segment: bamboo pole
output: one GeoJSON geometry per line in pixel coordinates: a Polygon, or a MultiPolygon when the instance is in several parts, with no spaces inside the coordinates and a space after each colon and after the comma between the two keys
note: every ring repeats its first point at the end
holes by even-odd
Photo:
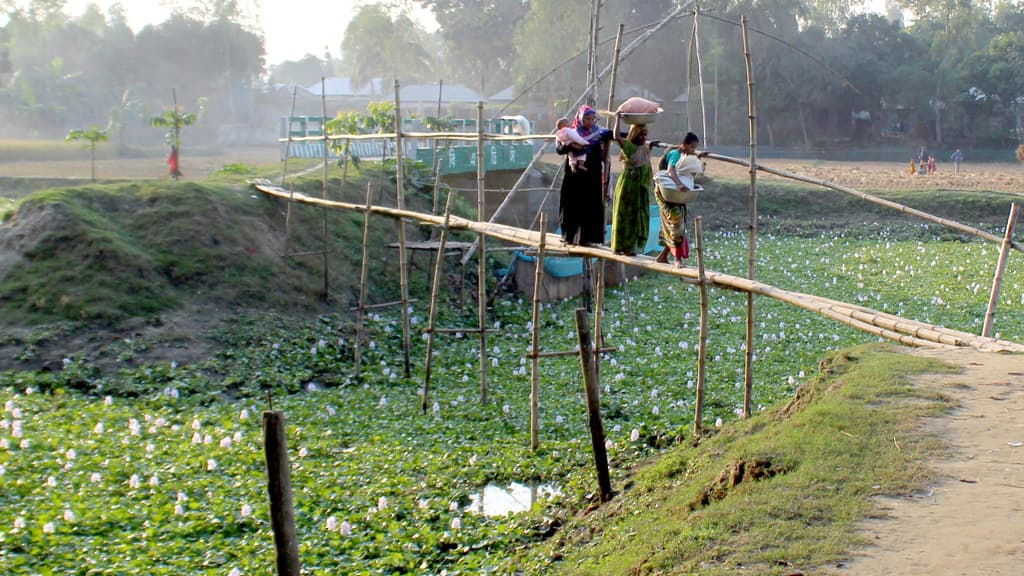
{"type": "Polygon", "coordinates": [[[531,346],[531,383],[530,406],[530,444],[531,450],[536,450],[539,446],[539,382],[540,376],[539,365],[541,322],[541,296],[544,276],[543,272],[544,256],[546,245],[546,215],[542,212],[540,216],[540,240],[535,261],[535,280],[532,309],[531,346]]]}
{"type": "MultiPolygon", "coordinates": [[[[595,351],[595,364],[599,374],[600,370],[600,349],[604,347],[605,340],[602,326],[605,300],[605,282],[606,264],[604,260],[600,260],[596,274],[595,285],[596,293],[595,304],[594,331],[597,344],[595,351]]],[[[625,25],[619,23],[617,30],[613,53],[608,100],[608,110],[614,110],[615,95],[617,84],[621,40],[625,25]]],[[[607,200],[610,194],[606,189],[603,199],[607,212],[607,200]]],[[[606,185],[611,186],[611,177],[606,185]]]]}
{"type": "MultiPolygon", "coordinates": [[[[988,351],[1024,352],[1024,344],[993,339],[906,319],[855,305],[842,303],[823,297],[785,290],[748,279],[706,270],[706,280],[712,287],[753,293],[782,301],[815,313],[836,303],[881,318],[894,318],[907,325],[919,327],[923,330],[933,329],[960,339],[962,345],[988,351]]],[[[649,256],[625,256],[601,247],[566,244],[560,237],[547,235],[547,252],[554,252],[572,257],[599,258],[681,278],[692,283],[697,283],[697,272],[691,268],[676,268],[670,264],[659,263],[649,256]]],[[[449,229],[470,231],[503,241],[536,247],[540,240],[540,233],[507,225],[488,222],[477,222],[452,215],[449,229]]],[[[443,218],[436,215],[381,206],[373,206],[368,210],[377,215],[395,219],[408,219],[439,226],[443,224],[443,218]]],[[[302,194],[295,194],[295,202],[316,206],[326,205],[333,208],[365,213],[368,209],[360,204],[322,200],[302,194]]],[[[256,189],[271,196],[288,199],[290,192],[270,184],[255,184],[256,189]]],[[[922,333],[919,338],[926,339],[926,334],[922,333]]],[[[849,324],[853,322],[839,321],[849,324]]]]}
{"type": "MultiPolygon", "coordinates": [[[[434,187],[433,194],[432,213],[437,213],[439,206],[439,188],[441,168],[441,160],[438,156],[438,146],[439,140],[434,139],[433,142],[433,157],[435,170],[434,173],[434,187]]],[[[443,79],[439,79],[439,84],[435,118],[440,122],[443,94],[443,79]]]]}
{"type": "MultiPolygon", "coordinates": [[[[321,77],[321,100],[322,106],[321,129],[323,140],[323,163],[322,186],[322,197],[326,202],[328,191],[328,151],[327,128],[326,124],[327,120],[326,101],[325,78],[321,77]]],[[[323,263],[323,299],[326,303],[330,300],[329,285],[328,234],[327,215],[328,211],[325,206],[322,210],[322,222],[321,220],[323,263]]]]}
{"type": "MultiPolygon", "coordinates": [[[[402,310],[403,349],[404,369],[405,376],[409,378],[411,371],[411,349],[408,274],[409,276],[406,248],[406,233],[403,220],[399,219],[398,224],[399,246],[400,294],[402,310]]],[[[396,205],[399,210],[404,209],[404,153],[402,137],[402,119],[400,103],[400,83],[396,78],[394,85],[395,113],[394,111],[396,154],[396,205]]]]}
{"type": "Polygon", "coordinates": [[[590,332],[586,308],[576,308],[576,322],[579,346],[579,354],[583,376],[592,446],[599,487],[599,502],[604,503],[611,499],[611,487],[604,433],[600,410],[600,388],[597,374],[593,365],[593,356],[591,351],[593,344],[590,332]]]}
{"type": "MultiPolygon", "coordinates": [[[[481,232],[478,238],[479,245],[478,266],[478,317],[480,350],[481,396],[481,403],[485,405],[488,401],[488,362],[486,319],[486,235],[481,232]]],[[[477,141],[477,208],[478,220],[483,221],[486,217],[485,179],[484,131],[483,101],[479,101],[477,105],[477,128],[479,137],[477,141]]]]}
{"type": "MultiPolygon", "coordinates": [[[[287,132],[287,139],[281,179],[281,185],[283,188],[287,174],[288,159],[289,159],[292,140],[291,131],[291,119],[294,115],[297,91],[297,87],[293,87],[293,91],[291,109],[288,119],[287,132]]],[[[286,258],[289,252],[288,247],[290,236],[290,228],[293,202],[289,201],[286,207],[286,214],[285,223],[286,227],[283,251],[283,256],[286,258]]]]}
{"type": "MultiPolygon", "coordinates": [[[[745,14],[741,19],[748,92],[748,108],[750,151],[750,196],[749,209],[750,213],[747,278],[753,281],[755,277],[757,222],[756,156],[757,146],[754,83],[746,19],[745,14]]],[[[744,378],[744,397],[743,416],[748,419],[752,414],[753,362],[754,336],[754,294],[748,291],[747,298],[745,367],[744,378]]]]}
{"type": "MultiPolygon", "coordinates": [[[[579,356],[579,349],[573,349],[575,350],[547,352],[541,352],[537,354],[537,358],[554,358],[572,356],[579,356]]],[[[615,347],[608,347],[595,350],[598,354],[607,353],[615,352],[615,347]]],[[[533,354],[528,354],[524,356],[531,359],[533,354]]]]}
{"type": "Polygon", "coordinates": [[[708,300],[703,247],[702,217],[698,216],[694,221],[698,271],[698,282],[700,294],[700,322],[697,367],[697,379],[694,412],[694,436],[698,437],[701,433],[703,417],[704,392],[706,376],[707,343],[709,327],[708,300]]]}
{"type": "Polygon", "coordinates": [[[693,118],[693,109],[692,72],[694,57],[696,26],[696,13],[694,13],[694,24],[691,28],[691,32],[688,45],[687,56],[686,88],[687,100],[687,120],[686,131],[692,131],[694,125],[693,118]]]}
{"type": "Polygon", "coordinates": [[[440,288],[440,280],[443,273],[443,263],[445,256],[445,249],[449,232],[449,225],[451,213],[452,193],[448,193],[446,202],[444,222],[441,228],[439,243],[439,249],[436,256],[429,309],[425,364],[425,372],[422,399],[422,409],[425,414],[428,410],[434,340],[435,336],[437,309],[437,300],[440,288]]]}
{"type": "Polygon", "coordinates": [[[1014,202],[1011,206],[1007,224],[1005,237],[1000,250],[985,318],[982,334],[985,337],[991,337],[995,317],[995,312],[1001,288],[1001,286],[1013,237],[1013,233],[1017,217],[1018,204],[1014,202]]]}
{"type": "MultiPolygon", "coordinates": [[[[1001,245],[1004,241],[1003,237],[972,227],[894,202],[877,197],[845,186],[822,180],[768,167],[760,164],[755,164],[757,170],[785,178],[812,184],[853,196],[872,203],[890,208],[902,213],[957,230],[968,235],[991,241],[1001,245]]],[[[748,161],[710,152],[706,158],[743,166],[751,166],[748,161]]],[[[1024,253],[1024,246],[1016,242],[1011,242],[1011,248],[1024,253]]]]}
{"type": "Polygon", "coordinates": [[[697,69],[698,83],[700,95],[702,124],[701,125],[701,134],[706,137],[707,125],[707,120],[704,87],[702,69],[701,52],[699,40],[699,6],[695,1],[693,32],[697,69]]]}
{"type": "Polygon", "coordinates": [[[368,182],[366,196],[366,209],[364,216],[362,255],[360,273],[360,289],[356,321],[355,366],[355,374],[358,379],[361,375],[361,348],[364,335],[364,326],[366,309],[368,271],[369,230],[372,202],[372,184],[368,182]]]}
{"type": "Polygon", "coordinates": [[[263,416],[264,443],[272,528],[276,553],[276,566],[278,576],[300,576],[300,567],[292,490],[290,482],[290,474],[284,413],[279,411],[264,411],[263,416]]]}

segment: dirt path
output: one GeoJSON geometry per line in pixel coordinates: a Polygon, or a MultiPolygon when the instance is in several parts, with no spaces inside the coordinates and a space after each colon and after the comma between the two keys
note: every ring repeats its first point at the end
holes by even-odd
{"type": "Polygon", "coordinates": [[[962,406],[951,414],[934,420],[927,426],[951,446],[950,458],[935,464],[936,482],[921,493],[905,497],[890,497],[879,500],[884,518],[867,521],[863,531],[877,543],[857,553],[856,559],[832,573],[845,576],[878,575],[1024,575],[1024,356],[998,355],[966,350],[954,352],[924,351],[914,352],[964,366],[963,373],[952,375],[928,375],[919,379],[918,384],[955,397],[962,406]]]}

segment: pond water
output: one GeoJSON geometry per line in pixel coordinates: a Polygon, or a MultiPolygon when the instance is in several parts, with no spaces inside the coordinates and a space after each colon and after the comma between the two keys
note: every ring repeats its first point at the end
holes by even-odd
{"type": "Polygon", "coordinates": [[[539,501],[560,494],[560,490],[555,486],[548,484],[525,484],[514,482],[508,485],[489,484],[481,488],[477,492],[470,495],[471,503],[464,509],[469,512],[491,516],[504,516],[529,510],[539,501]]]}

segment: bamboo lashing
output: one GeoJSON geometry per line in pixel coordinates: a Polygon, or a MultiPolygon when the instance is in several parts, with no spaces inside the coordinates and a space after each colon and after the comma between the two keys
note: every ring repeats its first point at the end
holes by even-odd
{"type": "MultiPolygon", "coordinates": [[[[895,318],[899,320],[898,330],[902,333],[910,329],[917,330],[919,339],[928,340],[927,329],[938,329],[932,325],[898,317],[864,307],[842,303],[818,296],[786,290],[740,277],[706,270],[706,279],[709,285],[717,288],[749,292],[779,300],[818,314],[820,309],[831,304],[838,304],[881,318],[895,318]]],[[[698,282],[697,271],[692,268],[676,268],[671,264],[655,262],[651,257],[618,255],[605,248],[566,244],[559,235],[545,233],[546,251],[576,257],[594,257],[635,266],[644,269],[685,279],[694,283],[698,282]]],[[[478,222],[452,215],[449,229],[481,233],[496,239],[535,247],[539,246],[541,233],[493,222],[478,222]]],[[[360,204],[336,201],[325,201],[296,192],[293,201],[305,204],[359,212],[370,212],[377,215],[397,219],[407,219],[437,226],[443,225],[443,217],[431,214],[382,206],[373,206],[368,209],[360,204]]],[[[960,345],[987,351],[1024,352],[1024,344],[989,338],[950,329],[941,329],[943,333],[959,338],[960,345]]],[[[268,182],[255,184],[256,189],[268,195],[287,200],[290,196],[288,191],[268,182]]],[[[836,319],[852,326],[852,322],[836,319]]]]}

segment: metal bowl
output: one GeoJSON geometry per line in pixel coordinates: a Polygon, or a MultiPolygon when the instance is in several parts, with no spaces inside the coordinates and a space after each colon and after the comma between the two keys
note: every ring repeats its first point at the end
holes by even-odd
{"type": "Polygon", "coordinates": [[[620,115],[622,122],[632,125],[643,124],[650,124],[655,122],[664,110],[660,107],[657,112],[651,113],[621,113],[620,115]]]}
{"type": "Polygon", "coordinates": [[[660,189],[662,195],[667,202],[675,204],[688,204],[696,199],[703,188],[699,186],[695,186],[693,189],[687,190],[683,190],[676,188],[669,188],[665,187],[660,189]]]}

